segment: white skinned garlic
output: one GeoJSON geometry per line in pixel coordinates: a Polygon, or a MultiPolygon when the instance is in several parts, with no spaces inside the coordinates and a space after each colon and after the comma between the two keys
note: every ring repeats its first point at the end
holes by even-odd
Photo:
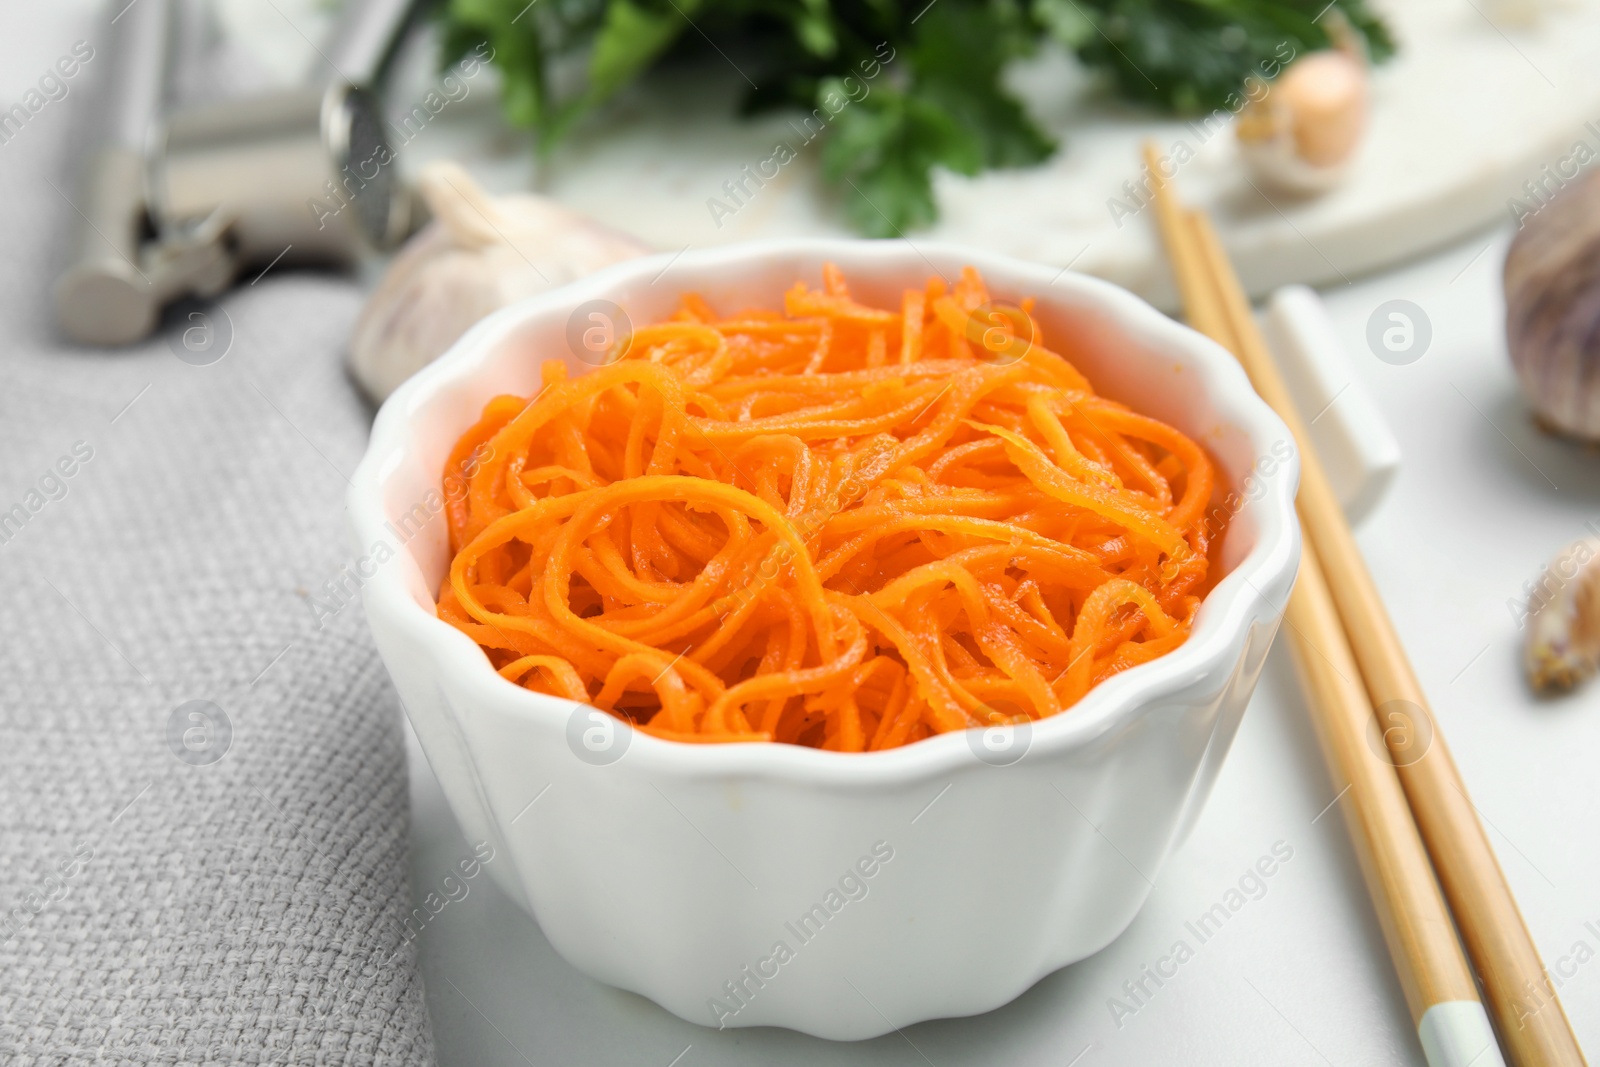
{"type": "Polygon", "coordinates": [[[1520,216],[1521,226],[1508,249],[1503,272],[1507,345],[1520,385],[1542,428],[1586,441],[1600,441],[1600,172],[1584,172],[1549,200],[1520,216]]]}
{"type": "Polygon", "coordinates": [[[1235,129],[1241,157],[1253,177],[1265,184],[1296,193],[1314,193],[1328,190],[1343,180],[1364,134],[1369,114],[1368,63],[1362,39],[1334,10],[1326,16],[1335,48],[1310,52],[1292,61],[1264,92],[1241,110],[1235,129]]]}
{"type": "Polygon", "coordinates": [[[351,340],[349,358],[352,373],[369,395],[380,402],[406,379],[440,355],[480,318],[513,302],[552,289],[605,266],[650,252],[642,242],[607,228],[544,197],[527,194],[490,197],[461,166],[450,162],[433,162],[421,170],[418,190],[434,218],[399,251],[358,317],[351,340]]]}
{"type": "Polygon", "coordinates": [[[1588,537],[1567,547],[1545,570],[1537,584],[1529,592],[1523,665],[1530,684],[1536,691],[1550,693],[1568,691],[1600,670],[1600,538],[1588,537]]]}

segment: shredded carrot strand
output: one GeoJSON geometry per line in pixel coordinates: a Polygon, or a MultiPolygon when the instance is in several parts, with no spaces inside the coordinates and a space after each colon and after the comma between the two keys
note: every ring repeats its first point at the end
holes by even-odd
{"type": "Polygon", "coordinates": [[[723,318],[701,294],[687,294],[672,319],[636,330],[622,359],[572,378],[563,360],[546,360],[534,397],[496,396],[450,452],[445,472],[452,566],[439,591],[438,616],[475,639],[504,678],[529,689],[594,705],[659,738],[692,743],[776,742],[853,752],[890,749],[944,732],[1063,713],[1102,680],[1173,650],[1185,640],[1210,576],[1209,546],[1222,533],[1206,515],[1216,481],[1208,454],[1179,430],[1099,396],[1069,360],[1045,347],[1029,299],[997,316],[982,278],[969,267],[952,285],[935,276],[887,311],[855,300],[842,270],[828,264],[820,289],[798,283],[785,294],[782,312],[745,308],[723,318]]]}

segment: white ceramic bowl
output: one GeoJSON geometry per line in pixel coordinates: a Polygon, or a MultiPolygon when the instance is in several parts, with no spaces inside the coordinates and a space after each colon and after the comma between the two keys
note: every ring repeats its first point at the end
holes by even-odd
{"type": "Polygon", "coordinates": [[[1111,284],[969,249],[926,243],[791,239],[628,261],[487,318],[383,405],[348,499],[359,554],[372,560],[363,594],[372,631],[424,750],[468,839],[492,842],[496,881],[530,911],[560,954],[593,979],[643,994],[682,1018],[712,1026],[778,1025],[833,1039],[865,1039],[924,1019],[980,1013],[1010,1001],[1046,974],[1100,950],[1128,925],[1210,789],[1256,681],[1295,575],[1301,539],[1292,504],[1299,471],[1289,434],[1224,350],[1111,284]],[[434,595],[449,562],[439,488],[447,451],[493,394],[534,392],[540,359],[568,355],[568,317],[587,300],[614,300],[640,325],[670,314],[681,291],[699,291],[719,307],[776,306],[797,277],[818,285],[823,262],[839,263],[858,297],[896,307],[901,289],[974,264],[999,300],[1035,296],[1046,341],[1071,356],[1104,394],[1177,426],[1209,448],[1222,473],[1217,505],[1235,512],[1219,553],[1225,575],[1205,600],[1189,640],[1172,653],[1107,680],[1067,713],[1033,724],[1028,738],[949,734],[883,753],[847,755],[777,744],[690,746],[614,728],[595,710],[502,681],[471,639],[434,617],[434,595]]]}

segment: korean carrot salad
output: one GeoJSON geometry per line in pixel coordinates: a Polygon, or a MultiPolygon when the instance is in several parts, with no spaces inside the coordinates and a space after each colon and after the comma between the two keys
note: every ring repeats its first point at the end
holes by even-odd
{"type": "Polygon", "coordinates": [[[446,495],[452,563],[439,591],[438,616],[478,642],[502,677],[527,688],[596,706],[655,736],[683,742],[775,741],[850,753],[891,748],[946,732],[1061,714],[1104,679],[1168,652],[1186,640],[1211,570],[1213,465],[1202,447],[1172,427],[1107,399],[1040,334],[1031,303],[996,305],[975,270],[904,291],[899,307],[878,308],[854,300],[844,274],[828,266],[819,289],[797,282],[778,309],[725,310],[692,293],[669,320],[638,328],[605,364],[575,375],[564,358],[544,361],[536,395],[494,397],[446,460],[459,491],[446,495]]]}

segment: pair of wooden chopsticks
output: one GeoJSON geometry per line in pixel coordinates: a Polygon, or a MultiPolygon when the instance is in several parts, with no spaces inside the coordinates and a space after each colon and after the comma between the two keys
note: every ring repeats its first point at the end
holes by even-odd
{"type": "Polygon", "coordinates": [[[1302,473],[1297,505],[1307,538],[1299,576],[1285,615],[1316,731],[1335,782],[1346,781],[1345,817],[1378,917],[1431,1067],[1487,1067],[1503,1063],[1456,933],[1458,929],[1478,973],[1504,1049],[1515,1067],[1583,1067],[1585,1060],[1429,707],[1295,406],[1258,329],[1238,279],[1206,214],[1181,208],[1167,183],[1152,144],[1143,152],[1154,189],[1158,220],[1190,325],[1235,353],[1260,395],[1288,425],[1298,444],[1302,473]],[[1368,746],[1375,718],[1382,745],[1368,746]]]}

